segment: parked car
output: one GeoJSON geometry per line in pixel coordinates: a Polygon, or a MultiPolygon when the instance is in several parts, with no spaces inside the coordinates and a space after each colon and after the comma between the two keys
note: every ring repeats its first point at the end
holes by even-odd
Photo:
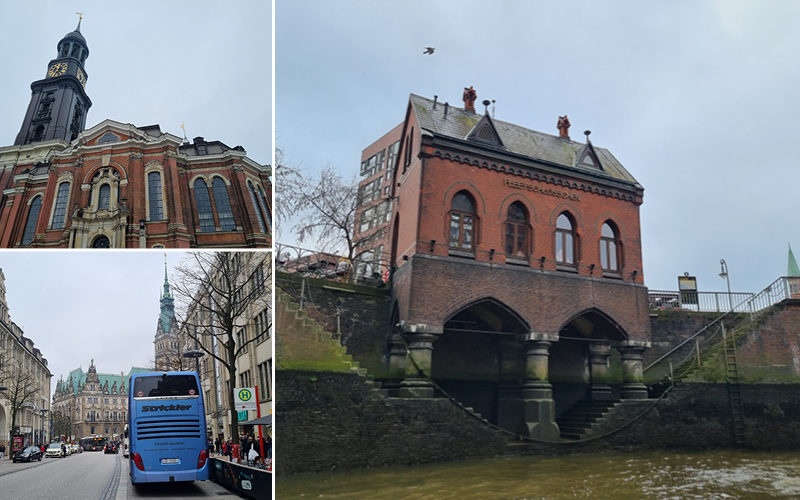
{"type": "Polygon", "coordinates": [[[104,448],[104,452],[105,454],[112,453],[116,454],[118,451],[117,446],[113,443],[107,443],[104,448]]]}
{"type": "Polygon", "coordinates": [[[74,444],[70,444],[68,447],[70,450],[70,454],[75,454],[80,452],[82,450],[81,449],[78,445],[73,443],[74,444]]]}
{"type": "Polygon", "coordinates": [[[30,462],[34,460],[38,460],[41,461],[43,455],[39,447],[35,446],[30,446],[18,451],[14,454],[12,458],[12,462],[15,463],[19,461],[25,461],[30,462]]]}
{"type": "Polygon", "coordinates": [[[62,450],[62,443],[51,443],[46,450],[45,457],[56,457],[61,458],[65,456],[62,450]]]}

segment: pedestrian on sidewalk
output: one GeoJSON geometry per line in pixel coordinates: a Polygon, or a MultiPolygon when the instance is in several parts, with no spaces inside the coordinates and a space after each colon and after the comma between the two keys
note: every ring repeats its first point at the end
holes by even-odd
{"type": "Polygon", "coordinates": [[[5,446],[2,444],[0,444],[0,459],[4,458],[5,454],[5,446]]]}

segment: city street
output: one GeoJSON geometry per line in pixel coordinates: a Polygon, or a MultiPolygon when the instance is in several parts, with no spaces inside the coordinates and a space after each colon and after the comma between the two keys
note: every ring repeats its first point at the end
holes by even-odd
{"type": "Polygon", "coordinates": [[[105,454],[101,452],[84,452],[64,458],[43,458],[41,462],[37,461],[30,463],[14,463],[7,457],[0,461],[0,490],[2,498],[14,498],[18,496],[27,500],[54,500],[123,500],[139,498],[183,499],[210,498],[224,497],[233,499],[239,496],[210,481],[173,484],[140,485],[136,487],[130,484],[129,478],[128,461],[119,454],[105,454]]]}

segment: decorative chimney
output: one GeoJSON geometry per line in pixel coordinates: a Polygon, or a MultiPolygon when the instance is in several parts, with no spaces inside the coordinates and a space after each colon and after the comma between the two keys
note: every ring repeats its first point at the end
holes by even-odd
{"type": "Polygon", "coordinates": [[[570,139],[568,132],[569,128],[571,125],[566,114],[562,117],[558,117],[557,127],[559,131],[559,137],[562,138],[570,139]]]}
{"type": "Polygon", "coordinates": [[[465,111],[475,112],[474,104],[477,98],[477,94],[472,85],[470,88],[464,88],[464,90],[462,98],[465,104],[465,111]]]}

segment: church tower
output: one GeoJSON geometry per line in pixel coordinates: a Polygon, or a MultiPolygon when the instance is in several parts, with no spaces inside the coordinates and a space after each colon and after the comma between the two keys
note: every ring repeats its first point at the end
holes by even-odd
{"type": "Polygon", "coordinates": [[[174,360],[180,357],[180,349],[174,309],[174,298],[170,290],[167,273],[167,264],[165,258],[165,278],[160,300],[160,306],[161,312],[159,318],[154,342],[155,346],[155,370],[169,370],[174,364],[174,360]]]}
{"type": "Polygon", "coordinates": [[[59,139],[71,142],[85,127],[87,113],[92,104],[84,89],[88,78],[84,65],[89,53],[86,40],[80,33],[80,19],[76,30],[65,35],[57,45],[57,57],[49,62],[45,78],[31,83],[32,96],[21,128],[13,145],[23,145],[38,142],[59,139]]]}

